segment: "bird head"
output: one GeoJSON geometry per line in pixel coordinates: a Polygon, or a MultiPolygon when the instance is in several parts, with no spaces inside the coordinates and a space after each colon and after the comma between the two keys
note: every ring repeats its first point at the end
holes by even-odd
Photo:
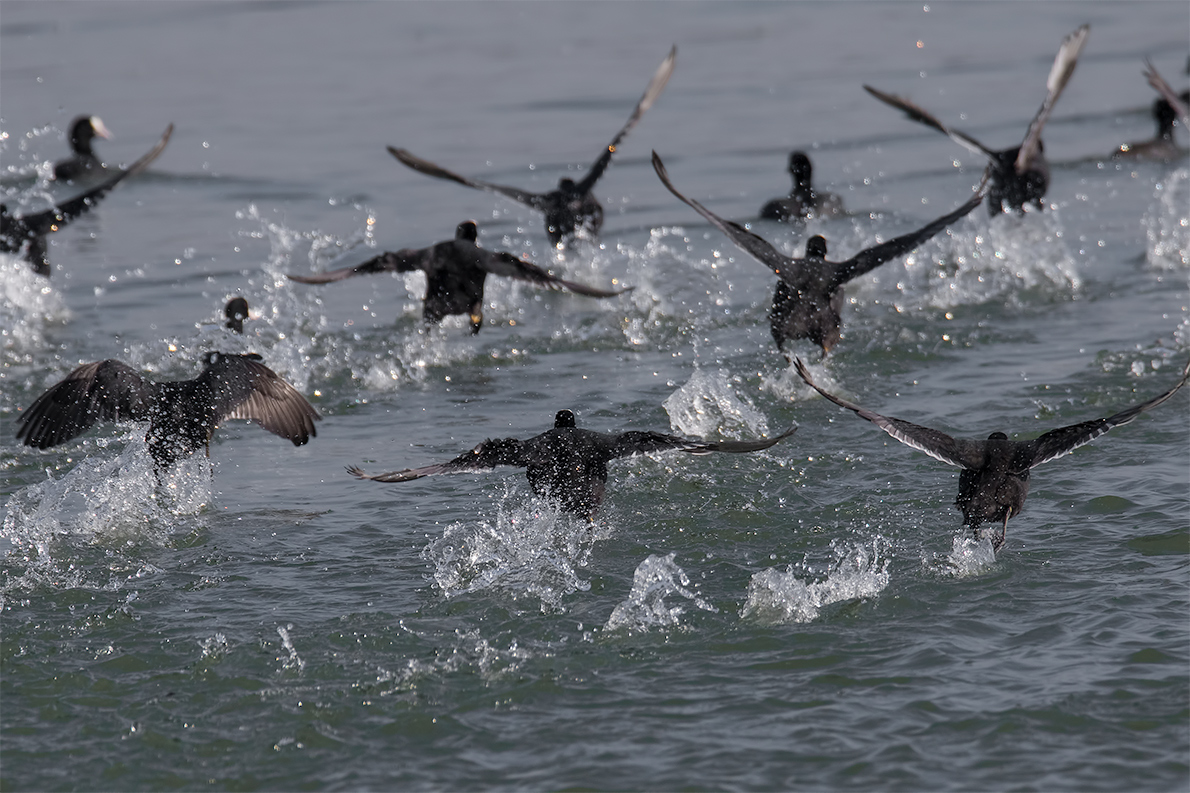
{"type": "Polygon", "coordinates": [[[806,244],[805,255],[806,258],[815,258],[824,259],[827,254],[827,244],[825,238],[820,235],[815,235],[808,240],[806,244]]]}
{"type": "Polygon", "coordinates": [[[475,221],[469,220],[457,224],[455,238],[458,240],[464,240],[474,242],[477,240],[477,225],[475,221]]]}
{"type": "Polygon", "coordinates": [[[574,413],[568,409],[564,409],[557,412],[555,418],[555,428],[572,428],[576,427],[576,419],[574,413]]]}

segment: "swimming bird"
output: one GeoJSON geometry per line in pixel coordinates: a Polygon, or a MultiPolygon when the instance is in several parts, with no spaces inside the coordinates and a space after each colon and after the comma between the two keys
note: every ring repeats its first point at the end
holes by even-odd
{"type": "Polygon", "coordinates": [[[765,204],[760,211],[760,218],[781,221],[804,219],[812,217],[832,217],[843,213],[842,201],[836,194],[815,190],[812,186],[812,165],[807,155],[800,151],[794,151],[789,156],[788,167],[793,183],[790,195],[785,198],[775,198],[765,204]]]}
{"type": "Polygon", "coordinates": [[[249,319],[249,306],[247,300],[240,295],[228,301],[225,307],[225,316],[227,320],[225,327],[230,330],[238,334],[244,334],[243,324],[245,320],[249,319]]]}
{"type": "Polygon", "coordinates": [[[1156,136],[1150,140],[1123,144],[1112,155],[1113,159],[1142,159],[1169,162],[1186,158],[1187,151],[1177,145],[1175,137],[1175,125],[1179,122],[1185,125],[1190,121],[1187,117],[1187,107],[1190,103],[1190,90],[1176,95],[1151,63],[1146,61],[1145,75],[1149,82],[1161,96],[1154,101],[1151,113],[1157,125],[1156,136]]]}
{"type": "Polygon", "coordinates": [[[196,379],[155,383],[123,363],[111,359],[83,365],[39,397],[17,420],[19,427],[16,436],[28,446],[44,449],[72,440],[99,421],[135,421],[149,423],[145,438],[158,473],[204,446],[209,456],[209,443],[217,424],[228,419],[248,419],[300,446],[317,434],[313,422],[322,417],[294,387],[261,363],[261,355],[212,352],[204,356],[204,368],[196,379]]]}
{"type": "Polygon", "coordinates": [[[20,253],[39,275],[49,276],[51,272],[46,235],[59,230],[76,217],[88,211],[107,193],[124,179],[142,171],[162,153],[174,129],[171,123],[157,144],[147,153],[128,167],[110,176],[102,182],[75,197],[61,203],[50,209],[21,216],[13,216],[8,213],[7,205],[0,203],[0,251],[8,253],[20,253]]]}
{"type": "Polygon", "coordinates": [[[983,200],[984,188],[982,184],[974,196],[956,210],[935,220],[918,230],[866,249],[843,262],[826,261],[827,247],[824,237],[816,234],[807,241],[804,259],[790,258],[780,253],[767,241],[736,223],[722,219],[696,201],[686,197],[674,187],[659,156],[653,152],[653,165],[662,182],[679,199],[694,209],[747,253],[773,270],[779,277],[769,315],[772,337],[780,351],[787,340],[807,338],[822,347],[824,355],[841,339],[841,313],[844,296],[843,286],[849,281],[866,273],[886,262],[909,252],[973,210],[983,200]]]}
{"type": "Polygon", "coordinates": [[[553,276],[543,269],[510,253],[485,250],[477,245],[477,227],[475,221],[464,221],[457,226],[455,238],[423,249],[405,249],[384,253],[356,266],[310,276],[287,275],[292,280],[309,284],[324,284],[359,275],[386,272],[408,272],[420,270],[426,273],[427,285],[423,303],[423,322],[433,325],[449,314],[469,314],[472,334],[478,334],[483,322],[483,290],[486,277],[492,275],[508,277],[553,290],[564,290],[591,297],[606,298],[621,294],[629,289],[612,291],[602,290],[553,276]]]}
{"type": "Polygon", "coordinates": [[[84,176],[99,174],[106,170],[102,162],[92,149],[92,141],[97,137],[110,140],[111,134],[98,116],[79,116],[72,121],[69,133],[69,144],[74,156],[54,163],[54,180],[59,181],[76,180],[84,176]]]}
{"type": "Polygon", "coordinates": [[[565,409],[557,412],[553,429],[524,441],[513,438],[489,439],[450,461],[418,468],[371,475],[354,466],[347,469],[356,478],[382,482],[404,482],[432,475],[486,471],[502,465],[523,467],[535,493],[567,512],[589,517],[598,509],[605,495],[608,463],[614,459],[657,452],[680,451],[692,454],[707,454],[712,452],[743,453],[767,449],[794,433],[796,426],[775,437],[760,441],[707,443],[650,431],[631,431],[618,434],[602,433],[577,427],[574,412],[565,409]]]}
{"type": "Polygon", "coordinates": [[[1004,432],[993,432],[984,440],[956,439],[939,431],[875,413],[828,393],[813,382],[800,358],[795,364],[800,377],[825,398],[875,424],[895,439],[936,459],[962,468],[956,504],[964,514],[964,525],[970,527],[974,539],[980,539],[979,526],[986,521],[1002,523],[1000,531],[992,537],[993,548],[998,551],[1004,544],[1008,520],[1021,512],[1028,492],[1031,468],[1060,457],[1170,399],[1186,382],[1190,374],[1190,362],[1185,366],[1176,385],[1158,396],[1110,416],[1051,430],[1029,441],[1012,441],[1004,432]]]}
{"type": "Polygon", "coordinates": [[[1082,25],[1063,40],[1047,80],[1047,93],[1040,108],[1030,124],[1023,141],[1018,147],[1001,150],[992,150],[970,136],[946,126],[926,111],[905,99],[882,92],[867,85],[863,86],[870,94],[893,107],[902,110],[909,118],[938,130],[969,150],[986,156],[989,162],[987,170],[991,179],[988,209],[993,216],[1007,210],[1022,212],[1024,204],[1031,203],[1040,208],[1049,184],[1050,174],[1041,139],[1041,132],[1055,104],[1073,73],[1089,32],[1089,25],[1082,25]]]}
{"type": "Polygon", "coordinates": [[[580,227],[593,235],[597,235],[603,223],[603,208],[590,192],[608,166],[620,142],[633,128],[662,92],[672,73],[676,56],[676,45],[657,70],[624,127],[620,130],[590,167],[586,176],[578,183],[568,177],[561,179],[557,189],[543,194],[532,193],[518,188],[494,184],[458,175],[433,163],[415,156],[403,148],[386,147],[392,155],[407,166],[421,173],[438,178],[450,180],[473,188],[497,193],[545,214],[546,231],[552,244],[557,245],[565,238],[573,237],[580,227]]]}

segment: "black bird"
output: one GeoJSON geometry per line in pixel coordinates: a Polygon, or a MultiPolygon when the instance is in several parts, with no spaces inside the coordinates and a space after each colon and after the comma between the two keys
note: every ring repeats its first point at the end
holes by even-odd
{"type": "Polygon", "coordinates": [[[426,160],[420,159],[404,149],[388,146],[387,150],[408,167],[427,175],[456,182],[472,188],[498,193],[545,214],[545,226],[551,242],[555,245],[584,227],[590,234],[599,234],[603,221],[603,209],[591,191],[608,166],[620,142],[632,129],[661,93],[672,74],[676,56],[676,45],[657,70],[627,122],[592,165],[584,178],[577,183],[569,178],[562,178],[557,189],[544,194],[531,193],[518,188],[498,185],[458,175],[426,160]]]}
{"type": "Polygon", "coordinates": [[[967,149],[986,156],[989,161],[988,170],[991,180],[988,209],[992,216],[1009,209],[1021,212],[1025,203],[1032,203],[1039,208],[1043,206],[1041,200],[1048,188],[1050,175],[1041,140],[1041,132],[1058,98],[1072,75],[1089,31],[1089,25],[1083,25],[1064,39],[1047,80],[1047,94],[1040,108],[1030,124],[1023,141],[1018,147],[996,151],[990,149],[970,136],[947,127],[926,111],[905,99],[879,91],[867,85],[863,86],[868,92],[885,103],[905,112],[908,117],[942,132],[967,149]]]}
{"type": "Polygon", "coordinates": [[[244,321],[249,319],[249,306],[247,300],[242,297],[235,297],[226,304],[224,313],[227,320],[225,327],[234,332],[240,334],[244,332],[243,325],[244,321]]]}
{"type": "Polygon", "coordinates": [[[1157,126],[1155,138],[1147,141],[1123,144],[1111,155],[1115,159],[1139,159],[1169,162],[1184,159],[1188,152],[1178,146],[1175,137],[1175,126],[1179,122],[1185,125],[1187,121],[1187,105],[1190,105],[1190,90],[1177,96],[1151,63],[1146,62],[1145,75],[1150,83],[1161,96],[1153,102],[1152,114],[1157,126]]]}
{"type": "Polygon", "coordinates": [[[997,552],[1004,544],[1008,520],[1021,512],[1028,492],[1030,470],[1036,466],[1064,455],[1170,399],[1186,382],[1190,374],[1190,362],[1183,369],[1177,384],[1159,396],[1110,416],[1052,430],[1028,441],[1011,441],[1004,432],[994,432],[985,440],[957,439],[938,431],[869,411],[826,392],[813,382],[800,358],[796,363],[797,371],[804,381],[827,399],[875,424],[895,439],[940,461],[963,468],[959,480],[959,491],[955,503],[964,514],[964,525],[970,527],[974,539],[980,539],[979,526],[985,522],[1001,522],[1001,529],[991,540],[997,552]]]}
{"type": "Polygon", "coordinates": [[[486,440],[470,451],[444,463],[369,476],[355,466],[347,470],[358,478],[384,482],[402,482],[433,475],[485,471],[503,465],[524,467],[531,487],[542,498],[553,502],[564,511],[589,517],[598,509],[604,497],[608,475],[607,464],[613,459],[657,452],[680,451],[692,454],[705,454],[713,452],[744,453],[767,449],[794,433],[796,426],[773,438],[764,441],[706,443],[651,431],[631,431],[618,434],[609,434],[577,428],[574,413],[568,409],[556,413],[554,428],[527,440],[508,438],[486,440]]]}
{"type": "Polygon", "coordinates": [[[146,379],[127,365],[113,359],[85,364],[40,396],[19,418],[17,435],[28,446],[44,449],[72,440],[100,420],[149,422],[146,441],[158,473],[204,446],[209,456],[209,441],[217,425],[228,418],[253,420],[269,431],[292,441],[295,446],[304,445],[316,432],[313,422],[322,417],[292,385],[261,363],[261,356],[254,354],[237,355],[211,351],[205,356],[203,372],[193,380],[158,382],[146,379]]]}
{"type": "Polygon", "coordinates": [[[474,221],[464,221],[457,226],[455,238],[423,249],[405,249],[384,253],[359,265],[312,276],[287,275],[289,279],[308,284],[325,284],[358,275],[386,272],[407,272],[418,270],[425,272],[427,279],[426,293],[423,299],[423,319],[426,324],[435,324],[448,315],[469,314],[472,334],[478,334],[483,322],[483,291],[485,279],[489,274],[513,278],[553,290],[566,290],[586,296],[602,298],[613,297],[629,290],[605,291],[556,277],[541,268],[510,253],[485,250],[477,245],[477,227],[474,221]]]}
{"type": "Polygon", "coordinates": [[[805,258],[795,259],[783,255],[765,240],[736,223],[722,219],[696,201],[686,197],[673,186],[659,156],[653,152],[653,165],[661,180],[670,191],[730,238],[739,247],[775,272],[779,278],[769,315],[772,336],[780,351],[787,340],[808,338],[823,348],[824,355],[841,339],[841,314],[845,283],[872,270],[883,263],[909,252],[973,210],[983,200],[983,186],[961,207],[915,231],[864,250],[844,262],[826,262],[827,248],[825,239],[818,234],[807,240],[805,258]]]}
{"type": "Polygon", "coordinates": [[[128,167],[110,176],[102,182],[73,198],[61,203],[50,209],[17,217],[8,213],[7,205],[0,203],[0,251],[8,253],[20,253],[39,275],[47,276],[51,275],[51,265],[48,259],[46,235],[59,230],[76,217],[88,211],[107,193],[124,179],[142,171],[162,153],[174,129],[171,123],[157,144],[147,153],[128,167]]]}
{"type": "Polygon", "coordinates": [[[807,155],[800,151],[794,151],[789,155],[788,170],[793,181],[792,190],[788,197],[774,199],[766,203],[760,211],[760,218],[781,221],[805,219],[813,217],[833,217],[844,213],[841,199],[835,194],[815,190],[812,186],[812,165],[807,155]]]}
{"type": "Polygon", "coordinates": [[[111,134],[98,116],[79,116],[72,121],[69,133],[69,144],[74,156],[58,162],[54,165],[54,180],[59,181],[77,180],[81,177],[104,173],[105,166],[92,149],[92,142],[95,137],[110,139],[111,134]]]}

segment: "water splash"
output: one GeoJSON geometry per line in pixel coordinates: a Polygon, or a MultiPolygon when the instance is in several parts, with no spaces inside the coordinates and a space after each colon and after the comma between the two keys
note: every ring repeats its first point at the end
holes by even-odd
{"type": "Polygon", "coordinates": [[[747,599],[740,613],[742,619],[753,619],[766,624],[779,624],[789,622],[808,622],[818,618],[823,607],[836,602],[873,597],[885,589],[889,583],[888,562],[881,559],[876,548],[857,546],[831,569],[823,580],[808,582],[798,578],[791,567],[783,572],[771,567],[753,575],[748,587],[747,599]]]}
{"type": "Polygon", "coordinates": [[[866,299],[884,303],[892,291],[892,303],[899,313],[924,308],[945,309],[1017,296],[1022,291],[1041,290],[1066,296],[1082,287],[1075,262],[1066,244],[1059,210],[1031,211],[1027,208],[1025,214],[1005,213],[992,217],[986,227],[977,227],[974,221],[961,222],[947,234],[940,235],[902,259],[885,264],[871,275],[857,281],[850,293],[859,294],[875,289],[866,299]]]}
{"type": "Polygon", "coordinates": [[[1146,214],[1143,221],[1148,240],[1146,259],[1149,265],[1163,269],[1183,269],[1190,265],[1190,173],[1190,169],[1182,167],[1168,173],[1164,181],[1156,183],[1156,201],[1146,214]]]}
{"type": "MultiPolygon", "coordinates": [[[[804,401],[820,397],[818,393],[803,381],[796,371],[794,364],[791,361],[787,367],[775,373],[767,373],[762,376],[761,389],[781,398],[793,401],[804,401]]],[[[846,393],[846,389],[837,382],[824,357],[816,349],[806,352],[790,351],[791,357],[800,357],[815,382],[828,392],[837,393],[846,393]]]]}
{"type": "Polygon", "coordinates": [[[282,670],[302,672],[305,668],[305,662],[298,654],[290,636],[288,632],[294,628],[293,624],[289,624],[283,627],[279,625],[276,630],[282,641],[282,647],[288,655],[284,657],[278,656],[276,660],[282,663],[282,670]]]}
{"type": "Polygon", "coordinates": [[[589,590],[590,584],[578,572],[588,564],[594,543],[611,535],[609,527],[558,512],[535,498],[525,503],[524,493],[507,484],[494,523],[486,520],[457,522],[447,527],[442,537],[430,543],[423,552],[423,558],[435,565],[433,579],[445,596],[488,591],[500,592],[517,599],[528,596],[539,599],[542,612],[563,610],[563,598],[573,592],[589,590]]]}
{"type": "MultiPolygon", "coordinates": [[[[23,556],[31,566],[54,566],[58,547],[85,544],[151,543],[162,546],[176,530],[179,518],[199,513],[211,497],[210,461],[197,454],[175,465],[158,480],[142,436],[135,432],[123,450],[113,457],[99,454],[86,457],[65,475],[20,489],[10,497],[0,529],[0,538],[11,543],[10,556],[23,556]]],[[[103,449],[111,439],[97,438],[93,444],[103,449]]],[[[92,441],[82,443],[85,449],[92,441]]]]}
{"type": "Polygon", "coordinates": [[[33,354],[44,350],[47,346],[45,331],[47,326],[64,324],[72,317],[59,290],[55,289],[48,278],[35,274],[29,264],[15,254],[0,253],[0,337],[3,341],[3,363],[5,367],[22,364],[29,365],[33,363],[33,354]]]}
{"type": "Polygon", "coordinates": [[[650,555],[635,570],[632,588],[626,600],[614,608],[604,627],[605,631],[626,630],[630,632],[677,626],[685,609],[681,605],[669,607],[663,599],[672,595],[678,595],[702,610],[717,612],[716,608],[699,597],[689,589],[690,581],[684,570],[674,562],[675,553],[671,552],[665,556],[650,555]]]}
{"type": "MultiPolygon", "coordinates": [[[[671,428],[682,434],[705,438],[718,430],[731,437],[749,436],[756,437],[768,434],[768,422],[751,402],[733,392],[732,381],[725,370],[720,369],[711,374],[697,365],[689,380],[666,399],[663,405],[670,418],[671,428]]],[[[737,376],[733,381],[738,385],[740,380],[737,376]]]]}
{"type": "Polygon", "coordinates": [[[958,578],[980,575],[992,568],[996,562],[996,555],[989,535],[976,540],[964,534],[953,538],[951,552],[944,557],[937,556],[924,560],[925,566],[930,567],[943,574],[958,578]]]}

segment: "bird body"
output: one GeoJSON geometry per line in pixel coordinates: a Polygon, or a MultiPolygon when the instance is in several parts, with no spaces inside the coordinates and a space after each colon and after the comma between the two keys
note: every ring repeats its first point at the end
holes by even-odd
{"type": "Polygon", "coordinates": [[[771,269],[779,277],[769,315],[772,336],[779,350],[790,340],[808,338],[827,352],[841,339],[841,313],[844,299],[843,284],[874,269],[885,262],[909,252],[973,210],[983,199],[983,184],[972,198],[957,209],[917,230],[864,250],[844,262],[826,261],[827,246],[824,238],[818,234],[807,241],[805,256],[800,259],[787,257],[762,238],[737,223],[722,219],[696,201],[688,198],[674,187],[659,156],[653,152],[653,165],[660,179],[673,194],[700,214],[746,252],[771,269]]]}
{"type": "Polygon", "coordinates": [[[1169,389],[1158,396],[1110,416],[1050,430],[1033,440],[1013,441],[1004,432],[994,432],[985,440],[956,439],[942,432],[870,411],[827,392],[814,383],[807,369],[799,359],[794,363],[801,378],[825,398],[875,424],[895,439],[936,459],[962,468],[956,504],[964,514],[964,522],[978,539],[980,525],[985,522],[1001,523],[1001,530],[992,540],[997,551],[1003,544],[1008,520],[1022,511],[1029,490],[1029,476],[1032,468],[1064,455],[1170,399],[1190,379],[1190,362],[1185,366],[1178,381],[1169,389]]]}
{"type": "Polygon", "coordinates": [[[1041,139],[1041,132],[1055,104],[1072,75],[1089,32],[1089,25],[1083,25],[1064,38],[1047,79],[1047,91],[1041,106],[1030,123],[1022,143],[1016,147],[1000,150],[992,150],[969,135],[946,126],[933,115],[906,99],[882,92],[867,85],[862,86],[874,97],[906,114],[910,119],[934,128],[969,150],[988,158],[987,173],[990,179],[988,210],[992,216],[1008,210],[1020,212],[1027,203],[1040,207],[1049,184],[1050,174],[1041,139]]]}
{"type": "Polygon", "coordinates": [[[461,176],[414,155],[405,149],[390,146],[386,149],[398,160],[410,168],[426,175],[455,182],[476,189],[497,193],[543,213],[547,233],[551,242],[555,245],[583,230],[592,235],[597,235],[602,227],[604,212],[598,200],[591,194],[591,190],[604,173],[620,143],[661,94],[673,72],[676,56],[676,45],[658,68],[626,123],[591,165],[583,179],[577,182],[569,178],[562,178],[557,189],[543,194],[534,193],[514,187],[499,185],[461,176]]]}
{"type": "Polygon", "coordinates": [[[535,493],[567,512],[589,517],[597,510],[605,496],[609,462],[619,458],[655,452],[678,451],[694,454],[705,454],[713,452],[744,453],[769,448],[793,433],[796,427],[776,437],[762,441],[707,443],[650,431],[631,431],[618,434],[603,433],[577,427],[574,415],[569,409],[557,412],[554,428],[524,441],[515,438],[489,439],[455,458],[444,463],[369,476],[355,466],[347,470],[358,478],[384,482],[404,482],[432,475],[484,471],[504,465],[526,468],[526,476],[535,493]]]}
{"type": "Polygon", "coordinates": [[[248,419],[300,446],[317,434],[313,422],[321,417],[299,392],[262,363],[258,354],[232,355],[214,351],[205,357],[203,371],[193,380],[154,382],[116,359],[85,364],[45,392],[18,418],[17,438],[29,446],[44,449],[69,441],[100,421],[128,421],[147,422],[146,441],[158,473],[201,448],[206,448],[217,425],[227,419],[248,419]]]}
{"type": "Polygon", "coordinates": [[[844,213],[841,199],[835,194],[815,190],[812,185],[812,165],[805,152],[795,151],[790,154],[788,167],[793,183],[791,192],[788,197],[772,199],[763,206],[760,212],[759,218],[780,221],[802,220],[814,217],[833,217],[844,213]]]}
{"type": "Polygon", "coordinates": [[[410,248],[384,253],[356,266],[311,276],[287,275],[292,280],[309,284],[324,284],[359,275],[386,272],[410,272],[419,269],[426,274],[427,284],[423,304],[423,322],[435,325],[448,315],[466,314],[470,318],[472,334],[477,334],[482,326],[484,285],[487,275],[506,276],[552,290],[565,290],[586,296],[603,298],[615,296],[629,290],[603,290],[556,277],[539,267],[507,252],[493,252],[477,246],[477,226],[472,220],[458,224],[455,238],[421,249],[410,248]]]}
{"type": "Polygon", "coordinates": [[[97,137],[107,139],[112,137],[110,132],[98,116],[79,116],[72,121],[69,133],[69,142],[72,152],[71,157],[54,164],[54,180],[59,181],[72,181],[95,175],[102,175],[106,168],[92,148],[92,141],[97,137]]]}
{"type": "Polygon", "coordinates": [[[47,276],[51,274],[46,235],[59,230],[76,217],[88,211],[107,193],[124,179],[142,171],[162,153],[172,134],[174,125],[170,124],[159,141],[151,150],[127,168],[114,174],[79,195],[48,210],[20,216],[9,215],[6,204],[0,203],[0,251],[8,253],[20,253],[39,275],[47,276]]]}

